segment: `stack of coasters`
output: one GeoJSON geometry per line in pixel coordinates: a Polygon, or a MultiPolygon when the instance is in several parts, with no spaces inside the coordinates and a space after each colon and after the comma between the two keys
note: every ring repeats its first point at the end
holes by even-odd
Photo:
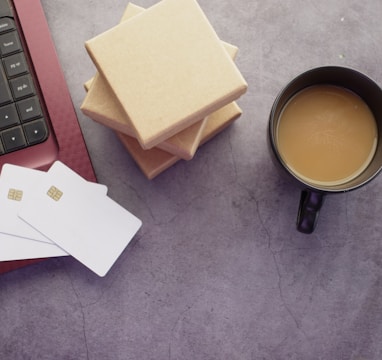
{"type": "Polygon", "coordinates": [[[246,92],[247,84],[232,60],[237,52],[237,48],[220,40],[195,0],[163,0],[146,10],[129,3],[121,24],[85,43],[86,47],[99,72],[84,86],[88,91],[81,108],[85,115],[115,130],[123,143],[147,177],[151,179],[181,159],[188,160],[192,159],[198,147],[224,128],[241,115],[241,110],[234,101],[246,92]]]}
{"type": "Polygon", "coordinates": [[[141,226],[142,222],[136,217],[107,196],[107,186],[87,181],[62,163],[57,160],[47,172],[32,169],[8,164],[3,165],[0,177],[0,215],[3,220],[0,226],[0,261],[7,261],[65,256],[71,255],[100,276],[105,276],[141,226]]]}

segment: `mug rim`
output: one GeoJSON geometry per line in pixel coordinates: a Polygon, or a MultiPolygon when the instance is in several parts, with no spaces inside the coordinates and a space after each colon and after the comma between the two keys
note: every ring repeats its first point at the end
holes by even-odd
{"type": "MultiPolygon", "coordinates": [[[[268,127],[272,150],[276,157],[277,161],[281,164],[282,168],[298,182],[308,188],[315,191],[326,193],[338,193],[352,191],[365,185],[374,179],[382,171],[382,162],[378,169],[371,174],[364,181],[355,182],[361,175],[365,173],[369,166],[374,160],[376,153],[373,156],[372,160],[365,170],[354,178],[341,184],[333,185],[316,184],[308,181],[300,177],[294,172],[290,168],[283,159],[278,149],[276,139],[278,122],[280,116],[276,113],[281,111],[292,97],[300,91],[311,86],[319,84],[337,85],[350,90],[348,86],[341,84],[336,81],[331,82],[329,81],[317,82],[305,85],[292,92],[288,95],[288,90],[290,90],[300,81],[309,78],[310,74],[320,72],[339,71],[354,75],[367,82],[379,92],[382,100],[382,88],[371,78],[365,74],[353,68],[343,66],[330,65],[311,68],[305,71],[292,78],[278,93],[273,103],[269,117],[268,127]],[[283,101],[284,95],[287,98],[283,101]]],[[[358,94],[366,103],[369,107],[368,101],[364,97],[358,94]]],[[[382,130],[377,122],[378,133],[382,130]]],[[[373,112],[374,117],[376,117],[375,113],[373,112]]]]}

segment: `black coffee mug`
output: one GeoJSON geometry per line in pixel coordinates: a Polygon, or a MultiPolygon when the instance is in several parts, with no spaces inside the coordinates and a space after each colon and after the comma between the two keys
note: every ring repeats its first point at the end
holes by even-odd
{"type": "Polygon", "coordinates": [[[269,121],[269,143],[277,165],[282,168],[283,172],[296,181],[297,185],[302,188],[297,219],[297,230],[304,233],[312,233],[315,228],[320,210],[327,194],[347,192],[347,191],[354,190],[364,185],[376,177],[382,168],[382,90],[375,82],[365,75],[355,70],[349,68],[334,66],[328,66],[311,69],[305,72],[295,78],[280,92],[275,101],[271,110],[269,121]],[[332,185],[318,184],[309,182],[291,170],[284,161],[280,153],[277,141],[277,136],[278,126],[281,114],[285,106],[292,97],[302,90],[315,85],[331,85],[340,87],[349,90],[357,95],[366,103],[373,114],[377,125],[377,143],[375,152],[373,158],[366,168],[357,176],[343,183],[332,185]]]}

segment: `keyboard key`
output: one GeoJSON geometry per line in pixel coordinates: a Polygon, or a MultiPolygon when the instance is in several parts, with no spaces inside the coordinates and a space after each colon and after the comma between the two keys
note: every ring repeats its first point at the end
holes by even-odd
{"type": "Polygon", "coordinates": [[[42,142],[46,139],[48,135],[48,131],[43,118],[42,118],[30,122],[24,125],[24,128],[27,140],[30,145],[31,145],[42,142]]]}
{"type": "Polygon", "coordinates": [[[3,104],[8,103],[12,101],[12,95],[9,88],[8,83],[5,76],[3,69],[0,66],[0,105],[3,104]]]}
{"type": "Polygon", "coordinates": [[[0,51],[1,55],[5,56],[13,53],[19,51],[23,50],[22,49],[18,35],[16,31],[11,31],[13,32],[2,34],[4,35],[0,35],[0,51]]]}
{"type": "Polygon", "coordinates": [[[3,61],[5,71],[8,77],[13,77],[27,72],[28,68],[25,57],[23,53],[19,53],[6,57],[3,61]]]}
{"type": "Polygon", "coordinates": [[[8,86],[8,84],[4,83],[0,83],[0,105],[2,104],[9,103],[12,99],[12,95],[8,86]]]}
{"type": "Polygon", "coordinates": [[[36,96],[29,98],[20,101],[16,103],[17,108],[19,113],[20,119],[23,122],[25,122],[33,119],[42,116],[42,112],[40,104],[38,99],[36,96]]]}
{"type": "Polygon", "coordinates": [[[35,92],[33,81],[30,75],[26,75],[10,80],[10,83],[13,95],[16,100],[18,100],[24,97],[26,97],[34,94],[35,92]]]}
{"type": "Polygon", "coordinates": [[[15,25],[14,20],[6,17],[2,17],[4,18],[0,18],[0,33],[3,33],[8,31],[13,30],[15,29],[15,25]]]}
{"type": "Polygon", "coordinates": [[[3,17],[13,17],[13,16],[10,5],[8,0],[0,0],[0,16],[3,17]]]}
{"type": "Polygon", "coordinates": [[[6,152],[10,152],[24,147],[26,146],[26,142],[23,131],[21,127],[22,126],[18,126],[13,128],[5,130],[1,133],[1,136],[3,141],[4,147],[6,152]]]}
{"type": "Polygon", "coordinates": [[[3,129],[19,124],[19,117],[17,112],[16,107],[14,104],[9,104],[0,108],[0,129],[3,129]]]}

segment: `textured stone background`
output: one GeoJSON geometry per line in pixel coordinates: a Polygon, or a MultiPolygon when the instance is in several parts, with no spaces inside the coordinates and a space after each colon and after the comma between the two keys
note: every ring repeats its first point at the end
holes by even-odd
{"type": "MultiPolygon", "coordinates": [[[[282,87],[296,75],[310,68],[323,65],[343,65],[358,69],[382,84],[382,2],[375,0],[358,1],[354,0],[278,0],[200,0],[200,4],[221,38],[241,48],[236,62],[249,84],[249,91],[239,102],[244,114],[235,124],[199,150],[191,162],[180,162],[153,181],[145,179],[112,131],[83,116],[78,108],[84,97],[83,83],[93,75],[95,70],[84,49],[83,42],[118,23],[128,2],[120,0],[107,1],[93,0],[42,0],[43,5],[99,181],[109,186],[109,195],[143,220],[143,227],[105,279],[99,278],[73,259],[54,259],[0,276],[0,359],[5,360],[34,359],[113,360],[194,360],[198,359],[283,360],[378,360],[382,358],[382,268],[381,234],[382,192],[382,176],[356,192],[327,197],[316,232],[308,237],[295,231],[295,220],[300,190],[278,175],[267,151],[266,131],[269,112],[275,97],[282,87]]],[[[148,7],[155,1],[136,0],[135,4],[148,7]]]]}

